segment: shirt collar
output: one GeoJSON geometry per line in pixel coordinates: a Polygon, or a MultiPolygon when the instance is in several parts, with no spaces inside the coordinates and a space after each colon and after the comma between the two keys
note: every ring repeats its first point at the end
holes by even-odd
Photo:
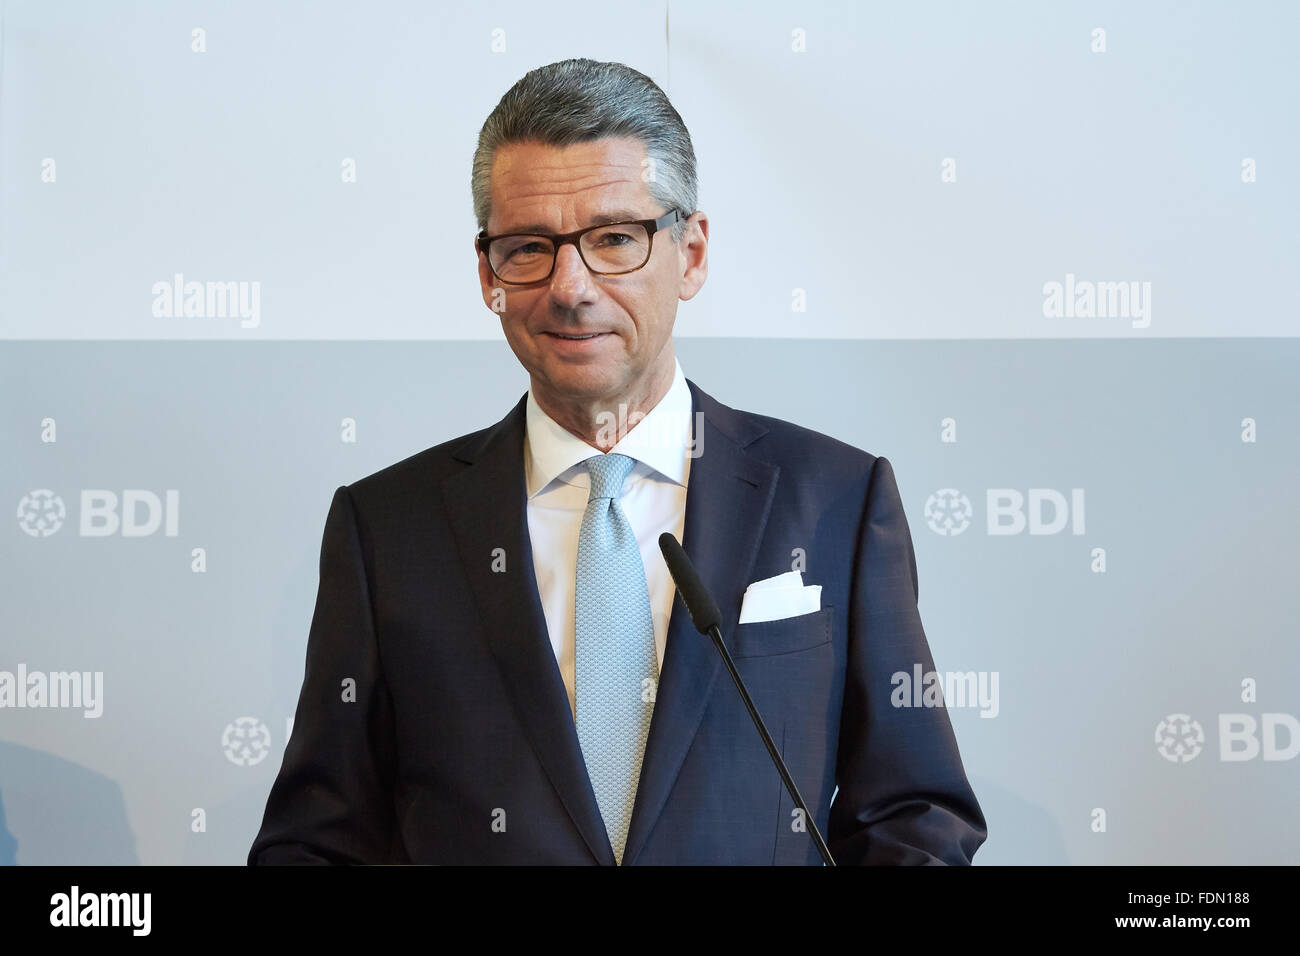
{"type": "MultiPolygon", "coordinates": [[[[674,377],[667,394],[611,448],[611,453],[625,454],[676,484],[685,486],[688,449],[691,439],[692,399],[680,365],[675,359],[674,377]]],[[[530,384],[526,406],[525,465],[527,494],[530,499],[558,478],[568,479],[567,472],[586,472],[577,466],[600,451],[557,424],[537,403],[530,384]]]]}

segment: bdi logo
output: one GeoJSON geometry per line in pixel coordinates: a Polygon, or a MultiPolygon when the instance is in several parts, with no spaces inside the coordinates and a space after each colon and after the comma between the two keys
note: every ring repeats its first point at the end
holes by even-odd
{"type": "Polygon", "coordinates": [[[988,535],[1013,535],[1022,533],[1027,527],[1030,535],[1051,535],[1061,532],[1069,521],[1073,535],[1084,535],[1084,489],[1072,489],[1068,505],[1064,494],[1053,489],[1029,488],[1027,500],[1017,489],[988,489],[987,496],[988,535]],[[1051,518],[1044,518],[1044,506],[1050,506],[1051,518]]]}
{"type": "MultiPolygon", "coordinates": [[[[1219,759],[1223,762],[1245,762],[1261,757],[1266,762],[1286,761],[1300,755],[1300,723],[1295,716],[1285,713],[1263,713],[1258,722],[1253,715],[1244,713],[1220,713],[1218,717],[1219,743],[1219,759]],[[1279,731],[1285,731],[1285,740],[1280,742],[1279,731]]],[[[1199,722],[1184,714],[1171,714],[1159,722],[1155,731],[1155,743],[1159,754],[1172,763],[1186,763],[1198,756],[1205,744],[1205,734],[1199,722]]]]}
{"type": "MultiPolygon", "coordinates": [[[[80,493],[79,535],[89,537],[121,536],[126,537],[146,537],[162,531],[166,537],[177,537],[179,524],[179,490],[167,489],[162,499],[152,491],[140,489],[124,489],[120,499],[115,491],[100,489],[83,489],[80,493]]],[[[17,515],[20,528],[32,537],[46,537],[58,531],[66,520],[66,508],[62,498],[49,489],[38,489],[20,499],[17,515]]]]}
{"type": "MultiPolygon", "coordinates": [[[[1071,489],[1068,501],[1063,492],[1047,488],[1031,488],[1023,495],[1018,489],[992,488],[986,490],[987,535],[1016,535],[1025,532],[1037,536],[1059,534],[1069,525],[1071,535],[1085,534],[1084,489],[1071,489]]],[[[973,509],[969,498],[956,489],[943,488],[928,497],[923,514],[930,529],[941,536],[955,536],[962,533],[972,524],[973,509]]]]}
{"type": "MultiPolygon", "coordinates": [[[[255,717],[240,717],[228,724],[224,729],[221,738],[223,752],[229,761],[238,766],[254,766],[262,763],[271,751],[272,741],[269,729],[266,724],[255,717]]],[[[291,739],[294,720],[292,715],[286,719],[285,738],[286,743],[291,739]]]]}

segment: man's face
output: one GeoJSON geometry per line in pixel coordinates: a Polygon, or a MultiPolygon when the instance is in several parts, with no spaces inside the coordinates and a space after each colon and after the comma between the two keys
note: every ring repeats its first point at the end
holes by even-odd
{"type": "MultiPolygon", "coordinates": [[[[698,212],[688,225],[681,243],[674,243],[669,227],[656,232],[652,240],[650,260],[641,269],[624,275],[600,276],[589,271],[572,243],[560,247],[551,279],[531,286],[511,286],[497,280],[481,252],[477,261],[484,300],[490,309],[499,299],[495,289],[504,289],[503,331],[514,353],[531,375],[534,390],[556,403],[634,401],[672,372],[671,333],[679,300],[692,298],[707,275],[707,220],[698,212]],[[596,337],[578,340],[561,337],[592,334],[596,337]]],[[[530,143],[505,145],[495,155],[491,181],[492,201],[488,236],[513,232],[566,233],[594,224],[599,216],[624,212],[619,219],[654,219],[668,212],[651,197],[643,178],[644,144],[632,138],[606,138],[562,148],[530,143]]]]}

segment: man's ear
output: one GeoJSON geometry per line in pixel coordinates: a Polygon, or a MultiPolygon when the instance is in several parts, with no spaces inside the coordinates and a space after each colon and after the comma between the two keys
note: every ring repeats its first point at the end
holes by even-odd
{"type": "Polygon", "coordinates": [[[683,234],[678,246],[678,252],[683,265],[683,272],[679,287],[679,298],[684,301],[693,298],[703,285],[708,273],[707,248],[708,236],[708,217],[703,211],[697,211],[687,219],[683,234]]]}
{"type": "Polygon", "coordinates": [[[493,276],[487,262],[486,255],[477,249],[477,239],[475,243],[478,273],[481,287],[481,293],[485,304],[490,310],[492,307],[493,276]]]}

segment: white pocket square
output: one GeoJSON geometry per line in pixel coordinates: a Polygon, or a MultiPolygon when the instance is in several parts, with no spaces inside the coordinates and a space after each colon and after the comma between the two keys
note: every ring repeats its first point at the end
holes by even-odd
{"type": "Polygon", "coordinates": [[[750,584],[744,593],[738,624],[754,623],[778,620],[807,614],[820,610],[821,585],[803,585],[801,572],[791,571],[750,584]]]}

